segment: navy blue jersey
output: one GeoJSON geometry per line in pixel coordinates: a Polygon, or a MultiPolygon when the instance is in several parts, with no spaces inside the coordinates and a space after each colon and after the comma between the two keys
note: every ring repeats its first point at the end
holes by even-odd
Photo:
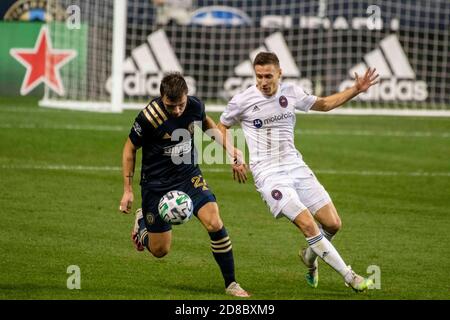
{"type": "Polygon", "coordinates": [[[193,175],[201,173],[196,161],[197,157],[193,139],[194,127],[195,122],[203,122],[206,116],[204,104],[197,98],[192,96],[188,96],[186,108],[181,116],[177,118],[173,117],[168,113],[163,104],[161,98],[157,98],[151,101],[137,116],[129,134],[129,138],[136,147],[142,147],[142,156],[141,185],[150,185],[163,188],[169,185],[175,184],[193,175]]]}

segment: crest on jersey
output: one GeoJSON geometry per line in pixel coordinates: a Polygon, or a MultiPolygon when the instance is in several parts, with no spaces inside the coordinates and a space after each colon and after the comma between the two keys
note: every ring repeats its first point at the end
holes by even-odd
{"type": "Polygon", "coordinates": [[[286,108],[288,106],[288,102],[287,98],[283,95],[281,97],[280,95],[279,102],[280,106],[284,108],[286,108]]]}
{"type": "Polygon", "coordinates": [[[272,190],[271,194],[274,199],[277,200],[281,200],[283,196],[281,192],[282,191],[277,190],[279,189],[275,189],[273,190],[272,190]]]}
{"type": "Polygon", "coordinates": [[[146,216],[146,220],[148,225],[153,225],[155,221],[155,219],[154,215],[150,212],[149,212],[144,216],[146,216]]]}
{"type": "Polygon", "coordinates": [[[133,129],[136,133],[138,136],[142,137],[142,128],[136,120],[133,125],[133,129]]]}
{"type": "Polygon", "coordinates": [[[253,125],[257,128],[261,128],[263,125],[263,123],[261,119],[257,119],[253,120],[253,125]]]}

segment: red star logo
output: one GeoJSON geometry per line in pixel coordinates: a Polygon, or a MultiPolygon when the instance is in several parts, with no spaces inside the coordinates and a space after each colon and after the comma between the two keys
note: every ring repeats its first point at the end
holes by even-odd
{"type": "Polygon", "coordinates": [[[12,48],[9,53],[24,66],[28,69],[27,70],[20,91],[21,95],[26,95],[37,86],[43,82],[59,95],[64,95],[65,90],[60,76],[59,69],[76,56],[76,50],[71,50],[53,49],[52,46],[47,27],[43,26],[40,31],[34,49],[12,48]]]}

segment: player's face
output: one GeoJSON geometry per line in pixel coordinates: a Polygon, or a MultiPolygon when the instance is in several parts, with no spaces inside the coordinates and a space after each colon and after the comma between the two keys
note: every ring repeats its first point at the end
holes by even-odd
{"type": "Polygon", "coordinates": [[[281,70],[278,66],[271,64],[265,65],[256,65],[254,69],[255,69],[255,73],[256,77],[257,87],[263,94],[267,96],[271,96],[275,94],[278,88],[281,75],[281,70]]]}
{"type": "Polygon", "coordinates": [[[162,101],[166,109],[169,113],[172,116],[176,118],[181,116],[183,113],[186,107],[187,103],[187,95],[183,95],[181,99],[178,101],[172,101],[165,96],[162,97],[162,101]]]}

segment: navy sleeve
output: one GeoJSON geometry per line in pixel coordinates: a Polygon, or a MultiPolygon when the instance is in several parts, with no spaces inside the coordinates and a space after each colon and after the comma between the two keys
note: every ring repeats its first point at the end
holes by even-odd
{"type": "Polygon", "coordinates": [[[143,138],[147,135],[149,134],[150,129],[148,125],[148,121],[144,117],[142,110],[137,117],[136,117],[132,127],[129,134],[129,137],[132,143],[138,148],[142,146],[143,138]]]}

